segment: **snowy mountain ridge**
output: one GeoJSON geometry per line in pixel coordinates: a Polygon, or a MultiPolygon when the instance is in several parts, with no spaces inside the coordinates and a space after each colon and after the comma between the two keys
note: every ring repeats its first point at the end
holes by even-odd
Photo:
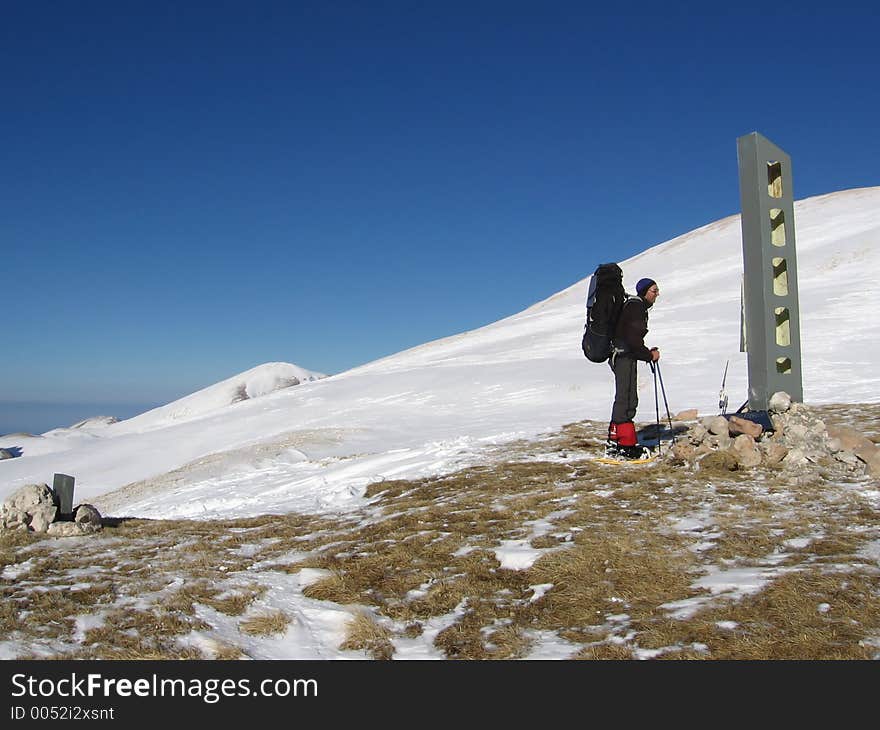
{"type": "Polygon", "coordinates": [[[244,401],[260,398],[283,389],[324,378],[325,374],[311,371],[294,364],[281,362],[273,362],[260,365],[172,402],[121,422],[115,431],[122,433],[163,427],[173,422],[196,418],[244,401]]]}

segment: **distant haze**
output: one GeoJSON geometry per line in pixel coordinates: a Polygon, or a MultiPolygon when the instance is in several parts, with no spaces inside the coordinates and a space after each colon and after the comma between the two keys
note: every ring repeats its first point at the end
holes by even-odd
{"type": "Polygon", "coordinates": [[[95,416],[114,416],[121,420],[129,418],[156,407],[156,403],[110,403],[106,404],[84,403],[16,402],[0,401],[0,435],[22,432],[36,434],[40,434],[55,428],[66,427],[95,416]]]}

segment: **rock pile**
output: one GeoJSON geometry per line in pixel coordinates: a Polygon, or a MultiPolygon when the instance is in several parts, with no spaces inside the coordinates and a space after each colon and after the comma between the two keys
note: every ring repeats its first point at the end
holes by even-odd
{"type": "Polygon", "coordinates": [[[71,520],[62,520],[59,511],[59,500],[53,489],[46,484],[30,484],[22,487],[11,495],[0,507],[0,530],[26,530],[60,537],[92,534],[102,529],[102,517],[96,508],[88,504],[81,504],[74,508],[71,520]]]}
{"type": "Polygon", "coordinates": [[[694,467],[736,470],[762,466],[789,469],[802,469],[812,464],[844,473],[865,473],[880,478],[880,448],[869,439],[852,428],[827,425],[801,403],[793,403],[786,392],[773,394],[768,404],[769,428],[765,429],[761,423],[733,415],[705,417],[689,428],[666,453],[666,458],[675,463],[694,467]]]}

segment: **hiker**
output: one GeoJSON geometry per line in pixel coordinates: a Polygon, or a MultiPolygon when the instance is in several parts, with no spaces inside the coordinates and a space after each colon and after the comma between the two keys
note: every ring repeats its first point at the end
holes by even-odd
{"type": "Polygon", "coordinates": [[[633,421],[638,405],[637,382],[637,361],[656,362],[660,359],[659,349],[646,347],[644,339],[648,331],[648,311],[653,305],[659,295],[659,287],[652,278],[644,278],[639,280],[636,286],[637,297],[629,297],[624,304],[614,333],[613,350],[609,363],[615,375],[615,393],[606,449],[607,455],[628,459],[637,459],[648,455],[646,447],[639,446],[633,421]]]}

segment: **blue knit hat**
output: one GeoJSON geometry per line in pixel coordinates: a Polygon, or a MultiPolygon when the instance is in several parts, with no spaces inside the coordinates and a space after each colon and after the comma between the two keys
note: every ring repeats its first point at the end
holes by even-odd
{"type": "Polygon", "coordinates": [[[656,282],[649,278],[641,278],[636,285],[636,291],[639,296],[644,296],[645,292],[652,286],[656,284],[656,282]]]}

